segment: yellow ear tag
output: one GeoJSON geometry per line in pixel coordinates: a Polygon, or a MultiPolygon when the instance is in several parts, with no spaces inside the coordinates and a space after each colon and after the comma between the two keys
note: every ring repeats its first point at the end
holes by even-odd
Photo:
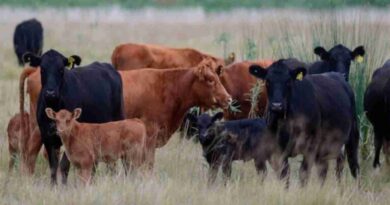
{"type": "Polygon", "coordinates": [[[301,81],[303,78],[303,73],[301,72],[299,72],[296,77],[297,80],[301,81]]]}
{"type": "Polygon", "coordinates": [[[69,57],[68,59],[69,67],[72,68],[75,60],[73,57],[69,57]]]}
{"type": "Polygon", "coordinates": [[[361,63],[362,63],[364,59],[363,56],[360,55],[355,58],[356,62],[361,63]]]}

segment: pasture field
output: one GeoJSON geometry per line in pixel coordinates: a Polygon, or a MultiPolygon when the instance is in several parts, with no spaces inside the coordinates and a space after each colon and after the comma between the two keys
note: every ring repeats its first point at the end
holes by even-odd
{"type": "Polygon", "coordinates": [[[379,170],[372,170],[372,131],[362,112],[362,95],[373,71],[380,66],[390,57],[389,46],[390,17],[388,10],[374,10],[369,8],[311,12],[304,10],[279,9],[259,10],[237,10],[220,13],[206,13],[199,9],[169,11],[149,9],[124,11],[117,8],[107,9],[38,9],[31,10],[0,7],[0,186],[0,205],[28,204],[37,205],[45,204],[68,205],[73,204],[207,204],[355,204],[390,204],[390,166],[384,166],[379,170]],[[75,171],[71,169],[68,186],[50,186],[48,165],[41,154],[38,159],[35,176],[31,177],[22,176],[17,172],[8,173],[8,152],[6,130],[7,122],[18,110],[18,77],[21,70],[17,65],[12,43],[13,29],[18,22],[33,16],[37,17],[43,24],[45,31],[44,50],[55,48],[66,55],[79,54],[83,59],[83,66],[95,60],[110,61],[111,53],[115,46],[122,42],[137,42],[161,44],[178,47],[192,47],[220,57],[232,51],[236,52],[238,60],[274,59],[292,57],[308,62],[318,59],[312,51],[315,46],[321,45],[328,49],[335,44],[341,43],[352,49],[363,44],[367,50],[363,64],[352,63],[351,72],[351,82],[356,91],[361,132],[361,180],[360,185],[353,180],[346,165],[342,181],[338,183],[334,177],[333,165],[330,169],[327,182],[321,188],[314,169],[308,187],[300,188],[297,175],[300,158],[292,160],[291,187],[286,190],[283,182],[278,181],[271,170],[263,183],[257,175],[252,162],[242,163],[234,163],[232,178],[225,186],[220,179],[212,186],[207,186],[207,165],[203,158],[200,145],[187,140],[180,140],[177,133],[173,135],[169,143],[157,152],[154,173],[150,176],[137,175],[125,177],[122,169],[115,175],[106,174],[105,166],[100,165],[94,183],[87,187],[80,186],[76,181],[75,171]]]}

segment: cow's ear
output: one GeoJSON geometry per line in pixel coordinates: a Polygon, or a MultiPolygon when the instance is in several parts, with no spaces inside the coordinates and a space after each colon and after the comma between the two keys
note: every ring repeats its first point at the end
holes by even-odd
{"type": "Polygon", "coordinates": [[[365,51],[364,46],[359,46],[357,47],[351,52],[352,58],[356,61],[360,63],[363,61],[363,56],[365,55],[365,51]]]}
{"type": "Polygon", "coordinates": [[[254,64],[250,66],[249,69],[250,74],[254,75],[256,77],[264,80],[267,74],[267,69],[265,69],[262,67],[258,65],[254,64]]]}
{"type": "Polygon", "coordinates": [[[64,64],[71,69],[75,67],[75,65],[80,65],[82,60],[81,59],[80,57],[76,55],[73,55],[64,60],[64,64]]]}
{"type": "Polygon", "coordinates": [[[81,108],[77,108],[73,111],[72,115],[74,120],[75,119],[76,120],[77,119],[81,116],[82,110],[81,108]]]}
{"type": "Polygon", "coordinates": [[[222,69],[224,69],[222,65],[220,65],[216,68],[216,72],[218,76],[221,76],[222,75],[224,70],[222,69]]]}
{"type": "Polygon", "coordinates": [[[225,64],[226,66],[231,64],[235,62],[236,54],[233,52],[231,52],[225,60],[225,64]]]}
{"type": "Polygon", "coordinates": [[[316,47],[314,50],[314,53],[319,56],[322,60],[328,60],[329,58],[329,54],[324,48],[319,46],[320,47],[316,47]]]}
{"type": "Polygon", "coordinates": [[[45,111],[46,114],[49,119],[55,120],[55,115],[56,115],[54,111],[50,108],[46,108],[45,111]]]}
{"type": "Polygon", "coordinates": [[[236,144],[238,140],[238,135],[234,134],[229,134],[231,133],[227,134],[226,135],[226,139],[229,143],[234,144],[236,144]]]}
{"type": "Polygon", "coordinates": [[[215,114],[212,118],[212,122],[214,122],[218,120],[221,120],[222,119],[224,114],[222,113],[224,112],[219,112],[215,114]]]}
{"type": "Polygon", "coordinates": [[[294,79],[301,81],[305,75],[306,75],[307,71],[306,69],[302,67],[299,67],[295,69],[290,71],[291,78],[294,79]]]}
{"type": "Polygon", "coordinates": [[[197,117],[191,113],[189,113],[186,115],[186,119],[190,120],[191,122],[196,123],[197,121],[197,117]]]}
{"type": "Polygon", "coordinates": [[[33,54],[28,52],[29,53],[25,53],[22,58],[24,63],[29,63],[31,67],[36,67],[40,66],[41,60],[41,58],[33,54]]]}

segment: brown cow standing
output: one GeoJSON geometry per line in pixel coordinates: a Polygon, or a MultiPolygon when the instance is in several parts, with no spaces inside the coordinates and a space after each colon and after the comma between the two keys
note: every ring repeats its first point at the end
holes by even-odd
{"type": "MultiPolygon", "coordinates": [[[[148,135],[147,145],[151,150],[147,156],[152,168],[154,159],[154,149],[150,148],[160,147],[166,144],[172,134],[176,131],[183,119],[187,110],[194,106],[211,107],[216,106],[225,107],[232,101],[230,96],[220,82],[218,74],[222,74],[222,66],[209,59],[205,59],[202,63],[197,66],[186,69],[146,69],[127,71],[119,71],[122,77],[124,102],[126,114],[126,118],[139,118],[146,123],[148,135]]],[[[36,72],[30,72],[27,74],[22,74],[20,80],[20,98],[21,108],[23,108],[24,102],[24,79],[28,77],[27,85],[30,96],[30,113],[36,113],[36,105],[40,90],[40,77],[39,68],[36,72]]],[[[31,144],[26,149],[25,154],[28,158],[23,160],[28,162],[27,166],[29,170],[33,170],[37,154],[38,144],[31,144]]]]}
{"type": "Polygon", "coordinates": [[[101,161],[112,164],[120,158],[121,159],[126,173],[140,167],[144,162],[145,145],[146,135],[146,129],[144,124],[141,120],[135,119],[130,119],[105,123],[80,123],[76,121],[80,117],[82,110],[78,107],[72,112],[63,109],[58,112],[54,112],[51,108],[46,108],[45,112],[49,118],[55,121],[57,127],[57,131],[65,148],[65,151],[69,159],[79,172],[79,176],[85,184],[89,184],[92,176],[93,169],[98,161],[101,161]]]}
{"type": "MultiPolygon", "coordinates": [[[[231,100],[231,98],[221,83],[219,79],[218,73],[222,72],[222,67],[210,59],[206,59],[196,67],[184,69],[167,69],[163,70],[157,69],[144,69],[128,71],[120,71],[120,75],[122,76],[124,101],[126,116],[128,118],[140,118],[146,125],[148,134],[147,147],[161,147],[166,144],[172,135],[179,127],[188,109],[194,106],[211,107],[227,107],[231,100]]],[[[148,153],[147,157],[152,167],[154,161],[154,150],[148,149],[153,151],[148,153]]]]}
{"type": "MultiPolygon", "coordinates": [[[[263,67],[268,67],[274,62],[270,60],[263,60],[261,61],[252,62],[250,61],[246,61],[232,64],[226,68],[220,78],[222,83],[226,89],[228,93],[232,96],[233,101],[238,103],[240,112],[232,112],[225,109],[224,114],[224,118],[228,120],[247,119],[251,108],[250,95],[250,90],[253,88],[257,81],[258,80],[249,73],[249,66],[253,64],[259,65],[263,67]]],[[[267,95],[263,84],[262,86],[258,102],[256,113],[260,116],[263,116],[267,101],[267,95]]]]}
{"type": "Polygon", "coordinates": [[[137,44],[130,43],[117,46],[114,50],[111,59],[112,63],[117,70],[129,70],[147,68],[163,69],[170,68],[186,68],[193,67],[197,65],[206,58],[210,58],[217,63],[227,65],[235,61],[235,56],[232,52],[227,59],[223,60],[201,52],[191,48],[171,48],[158,45],[146,44],[137,44]]]}

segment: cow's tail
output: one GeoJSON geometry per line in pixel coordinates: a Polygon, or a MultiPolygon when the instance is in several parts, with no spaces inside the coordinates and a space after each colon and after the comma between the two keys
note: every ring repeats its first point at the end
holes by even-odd
{"type": "Polygon", "coordinates": [[[352,91],[351,99],[352,107],[352,112],[353,118],[351,130],[348,141],[346,144],[345,149],[347,156],[347,158],[351,173],[354,178],[358,176],[360,168],[359,166],[358,157],[359,151],[358,153],[359,147],[359,140],[360,138],[359,133],[358,120],[356,112],[356,108],[354,96],[352,91]]]}
{"type": "Polygon", "coordinates": [[[19,101],[20,105],[19,107],[21,116],[21,135],[23,139],[21,139],[21,145],[20,149],[23,150],[24,150],[25,146],[26,146],[27,140],[30,135],[30,129],[26,126],[30,126],[25,122],[29,120],[25,118],[29,116],[28,115],[24,115],[24,90],[25,79],[31,74],[33,73],[38,69],[34,68],[25,68],[20,75],[19,82],[19,101]]]}

